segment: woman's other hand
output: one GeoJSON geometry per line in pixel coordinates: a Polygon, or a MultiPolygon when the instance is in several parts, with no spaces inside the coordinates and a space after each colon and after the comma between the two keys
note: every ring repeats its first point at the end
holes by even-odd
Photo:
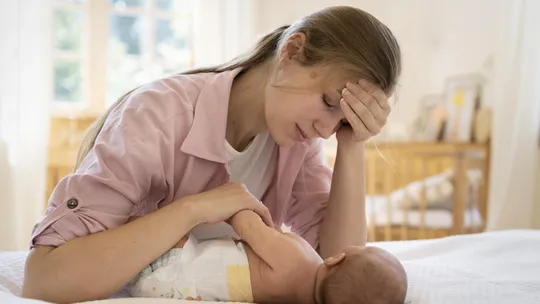
{"type": "Polygon", "coordinates": [[[179,202],[189,204],[193,214],[199,223],[217,223],[227,221],[237,213],[243,210],[251,210],[258,214],[268,227],[274,227],[272,219],[268,208],[261,203],[258,199],[253,196],[243,184],[233,183],[229,183],[208,191],[182,198],[179,202]]]}
{"type": "Polygon", "coordinates": [[[340,128],[337,133],[338,143],[343,144],[353,142],[363,142],[380,133],[386,123],[391,110],[386,94],[378,87],[364,80],[361,80],[357,83],[348,82],[342,93],[342,98],[340,101],[340,106],[348,123],[340,128]]]}

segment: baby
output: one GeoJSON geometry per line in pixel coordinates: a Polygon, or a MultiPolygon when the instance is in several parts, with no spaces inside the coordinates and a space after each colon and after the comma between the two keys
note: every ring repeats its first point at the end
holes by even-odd
{"type": "Polygon", "coordinates": [[[242,241],[236,241],[232,239],[218,239],[199,242],[192,236],[186,237],[172,249],[150,265],[131,281],[127,289],[134,297],[166,297],[192,300],[264,303],[332,304],[345,303],[404,303],[407,287],[407,279],[403,267],[390,253],[375,247],[364,247],[352,246],[345,249],[339,254],[323,261],[314,249],[302,238],[290,233],[283,233],[267,226],[256,213],[249,211],[240,211],[229,222],[242,241]]]}

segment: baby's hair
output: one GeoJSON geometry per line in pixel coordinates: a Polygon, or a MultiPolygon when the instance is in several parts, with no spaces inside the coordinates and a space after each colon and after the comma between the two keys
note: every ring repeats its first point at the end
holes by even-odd
{"type": "Polygon", "coordinates": [[[352,303],[359,304],[403,304],[405,300],[407,288],[407,281],[405,271],[399,262],[393,258],[388,259],[389,253],[373,247],[366,249],[366,253],[359,255],[347,256],[327,278],[323,281],[322,292],[322,304],[348,304],[352,303]],[[380,254],[386,255],[383,262],[380,258],[380,254]]]}

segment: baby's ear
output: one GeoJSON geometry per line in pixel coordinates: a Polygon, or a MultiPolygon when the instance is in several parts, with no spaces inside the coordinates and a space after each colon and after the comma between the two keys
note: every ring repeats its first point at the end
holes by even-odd
{"type": "Polygon", "coordinates": [[[329,266],[333,266],[338,264],[342,262],[345,258],[345,252],[344,254],[343,252],[339,254],[328,258],[324,260],[325,265],[329,266]]]}

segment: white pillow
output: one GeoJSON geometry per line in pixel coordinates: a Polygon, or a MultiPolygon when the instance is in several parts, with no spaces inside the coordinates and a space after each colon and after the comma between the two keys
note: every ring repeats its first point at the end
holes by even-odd
{"type": "MultiPolygon", "coordinates": [[[[423,180],[413,182],[402,188],[395,191],[390,194],[392,206],[403,209],[416,209],[420,208],[423,188],[425,185],[426,191],[426,208],[437,209],[451,209],[452,203],[452,197],[454,193],[453,174],[450,169],[440,174],[434,175],[423,180]]],[[[482,184],[482,171],[475,169],[469,169],[466,173],[467,182],[472,189],[469,191],[479,191],[478,187],[482,184]]],[[[469,206],[473,202],[473,198],[470,192],[465,205],[469,206]]]]}
{"type": "Polygon", "coordinates": [[[415,209],[420,208],[422,197],[422,192],[425,185],[426,198],[425,202],[426,204],[426,208],[436,208],[445,206],[452,197],[454,190],[452,182],[452,175],[450,171],[447,171],[440,174],[429,177],[423,180],[413,182],[402,188],[391,193],[391,199],[394,206],[404,209],[406,208],[415,209]]]}

